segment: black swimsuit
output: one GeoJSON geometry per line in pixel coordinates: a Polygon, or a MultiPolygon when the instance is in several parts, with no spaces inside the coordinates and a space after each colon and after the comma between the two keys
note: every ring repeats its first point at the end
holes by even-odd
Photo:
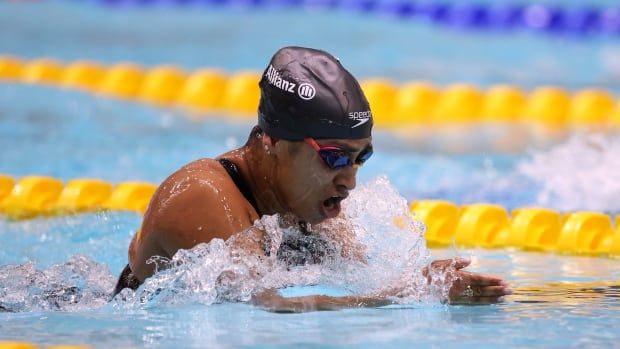
{"type": "MultiPolygon", "coordinates": [[[[227,159],[218,159],[219,162],[227,172],[240,191],[248,201],[256,210],[259,215],[261,215],[255,200],[246,182],[244,181],[236,164],[227,159]]],[[[136,278],[128,264],[127,264],[120,275],[112,296],[113,297],[117,295],[122,289],[127,288],[134,290],[140,286],[141,282],[136,278]]]]}
{"type": "Polygon", "coordinates": [[[229,160],[225,159],[219,159],[220,164],[222,165],[237,187],[246,199],[255,209],[259,216],[261,216],[260,212],[257,205],[256,201],[249,187],[242,177],[238,168],[236,164],[229,160]]]}
{"type": "MultiPolygon", "coordinates": [[[[332,253],[333,247],[319,236],[308,231],[307,224],[300,222],[300,227],[301,234],[284,234],[283,238],[277,252],[277,258],[283,261],[288,265],[299,265],[320,263],[325,257],[332,253]]],[[[255,209],[259,216],[263,216],[257,206],[256,201],[247,184],[243,179],[236,164],[226,159],[218,159],[220,163],[224,168],[242,194],[255,209]]],[[[141,283],[132,272],[128,264],[123,270],[120,276],[114,291],[113,297],[119,293],[123,288],[137,289],[141,283]]],[[[266,255],[269,255],[269,251],[265,250],[266,255]]]]}

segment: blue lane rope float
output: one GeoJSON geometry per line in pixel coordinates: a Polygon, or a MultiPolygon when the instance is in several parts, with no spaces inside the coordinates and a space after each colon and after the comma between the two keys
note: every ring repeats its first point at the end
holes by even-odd
{"type": "Polygon", "coordinates": [[[491,4],[451,2],[431,0],[422,1],[406,0],[95,0],[100,3],[112,7],[183,6],[194,6],[207,8],[214,7],[257,8],[299,8],[349,11],[359,13],[380,15],[404,20],[415,19],[423,19],[437,24],[460,29],[485,30],[508,30],[521,29],[552,34],[575,35],[601,34],[616,35],[620,34],[620,7],[603,8],[588,5],[567,8],[543,4],[495,3],[491,4]]]}

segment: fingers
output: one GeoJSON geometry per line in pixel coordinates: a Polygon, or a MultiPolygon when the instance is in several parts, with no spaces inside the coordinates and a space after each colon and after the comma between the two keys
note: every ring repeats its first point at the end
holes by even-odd
{"type": "Polygon", "coordinates": [[[462,269],[470,265],[471,263],[471,259],[467,257],[459,257],[454,259],[454,265],[457,270],[460,269],[462,269]]]}
{"type": "Polygon", "coordinates": [[[458,257],[451,259],[437,260],[433,261],[429,266],[423,268],[422,273],[423,276],[428,277],[431,272],[438,272],[455,271],[453,270],[459,271],[464,268],[471,264],[471,259],[467,257],[458,257]]]}
{"type": "Polygon", "coordinates": [[[513,293],[512,289],[508,287],[504,286],[491,286],[481,287],[473,286],[473,291],[475,296],[484,297],[499,297],[509,295],[513,293]]]}
{"type": "Polygon", "coordinates": [[[459,275],[461,279],[460,282],[467,285],[486,286],[506,286],[508,285],[502,278],[494,276],[463,271],[459,271],[459,275]]]}
{"type": "Polygon", "coordinates": [[[452,259],[438,260],[434,261],[431,263],[431,267],[435,269],[445,269],[448,267],[452,266],[456,269],[462,269],[466,267],[471,264],[471,259],[467,257],[459,257],[452,259]]]}
{"type": "Polygon", "coordinates": [[[504,297],[513,293],[512,289],[505,285],[495,286],[477,286],[469,285],[465,287],[460,286],[451,290],[450,304],[487,304],[496,303],[504,300],[504,297]]]}
{"type": "Polygon", "coordinates": [[[450,304],[491,304],[503,301],[505,296],[512,294],[512,290],[506,281],[499,277],[488,275],[469,272],[461,270],[471,264],[471,258],[456,258],[449,260],[440,260],[432,262],[429,268],[425,268],[423,275],[427,276],[431,270],[448,272],[456,270],[455,276],[449,294],[450,304]]]}

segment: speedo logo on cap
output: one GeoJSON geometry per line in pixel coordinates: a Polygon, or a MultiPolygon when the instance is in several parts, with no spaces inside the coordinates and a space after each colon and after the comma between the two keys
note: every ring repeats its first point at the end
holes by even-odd
{"type": "Polygon", "coordinates": [[[290,93],[294,93],[295,91],[296,83],[291,82],[282,78],[279,72],[271,65],[269,65],[268,69],[265,75],[270,84],[274,85],[274,86],[290,93]]]}
{"type": "Polygon", "coordinates": [[[354,112],[349,112],[349,119],[353,120],[359,122],[350,128],[354,128],[364,124],[369,121],[372,116],[372,114],[370,110],[366,111],[354,112]]]}

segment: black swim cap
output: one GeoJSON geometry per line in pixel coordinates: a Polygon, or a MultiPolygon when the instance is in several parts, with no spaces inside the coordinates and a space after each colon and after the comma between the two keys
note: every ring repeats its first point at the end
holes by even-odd
{"type": "Polygon", "coordinates": [[[298,47],[284,47],[274,54],[259,83],[261,91],[259,110],[259,125],[263,131],[272,136],[288,140],[302,140],[308,137],[320,139],[332,138],[339,139],[357,139],[370,137],[373,121],[369,105],[356,79],[340,64],[339,60],[326,52],[314,49],[298,47]]]}

